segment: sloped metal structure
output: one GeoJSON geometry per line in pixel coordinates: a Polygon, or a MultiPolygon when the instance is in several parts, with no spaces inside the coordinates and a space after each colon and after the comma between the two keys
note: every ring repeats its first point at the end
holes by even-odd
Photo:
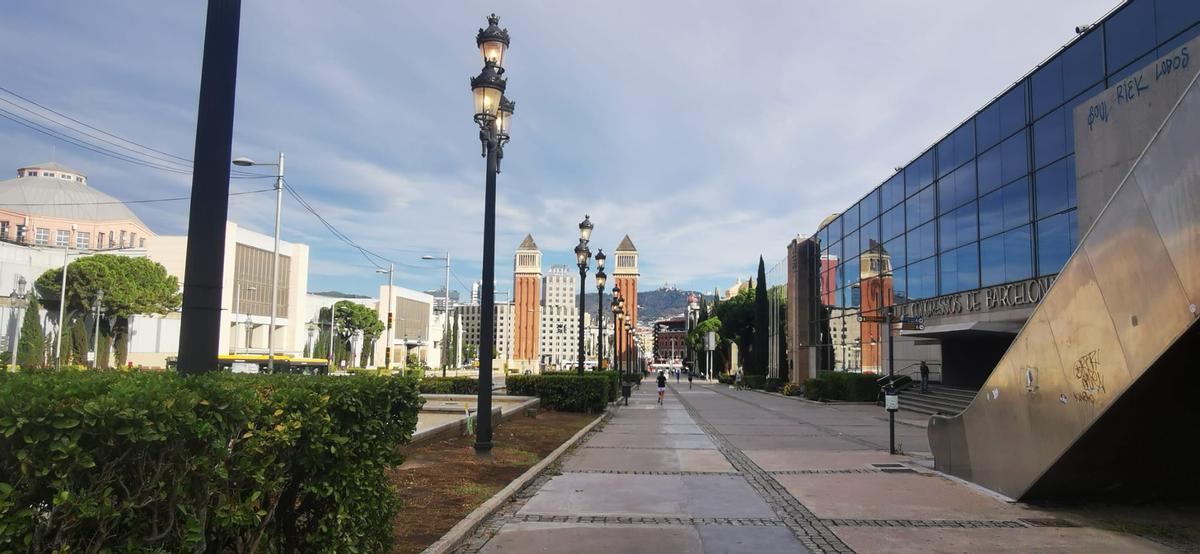
{"type": "MultiPolygon", "coordinates": [[[[1040,305],[1035,310],[967,410],[955,416],[932,416],[928,432],[937,468],[1017,499],[1103,495],[1155,496],[1200,493],[1193,451],[1200,434],[1200,375],[1195,371],[1200,339],[1196,306],[1200,303],[1200,88],[1195,67],[1172,85],[1150,66],[1144,94],[1162,91],[1156,118],[1139,117],[1137,122],[1151,138],[1138,140],[1137,155],[1040,305]]],[[[1084,104],[1083,110],[1119,110],[1130,104],[1129,94],[1112,88],[1084,104]]]]}

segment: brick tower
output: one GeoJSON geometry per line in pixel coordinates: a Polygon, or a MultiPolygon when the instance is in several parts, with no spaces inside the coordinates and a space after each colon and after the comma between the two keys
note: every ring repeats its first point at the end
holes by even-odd
{"type": "MultiPolygon", "coordinates": [[[[624,311],[636,325],[637,319],[637,294],[638,290],[637,285],[639,275],[638,264],[638,251],[627,234],[616,249],[614,268],[612,272],[616,286],[619,286],[624,302],[624,311]]],[[[624,328],[617,328],[615,334],[615,353],[616,359],[622,359],[631,344],[631,338],[624,328]]]]}
{"type": "Polygon", "coordinates": [[[541,265],[542,255],[531,235],[527,235],[517,249],[514,256],[513,333],[513,353],[514,363],[517,369],[537,371],[540,351],[540,314],[542,279],[541,265]]]}

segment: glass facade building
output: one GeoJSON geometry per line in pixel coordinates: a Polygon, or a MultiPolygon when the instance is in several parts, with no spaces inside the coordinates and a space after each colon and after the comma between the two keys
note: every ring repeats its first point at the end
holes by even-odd
{"type": "Polygon", "coordinates": [[[840,214],[825,221],[815,235],[820,244],[818,340],[822,346],[818,369],[877,371],[884,367],[880,349],[881,325],[872,319],[884,311],[879,308],[1056,275],[1073,251],[1083,231],[1078,213],[1072,112],[1076,106],[1200,34],[1200,0],[1131,0],[1120,5],[1006,90],[840,214]]]}

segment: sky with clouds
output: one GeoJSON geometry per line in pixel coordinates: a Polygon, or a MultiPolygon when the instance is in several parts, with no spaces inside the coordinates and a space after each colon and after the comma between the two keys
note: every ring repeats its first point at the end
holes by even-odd
{"type": "MultiPolygon", "coordinates": [[[[592,244],[610,251],[628,233],[640,251],[643,288],[667,283],[707,291],[753,274],[760,253],[770,266],[784,258],[786,243],[797,234],[811,234],[823,217],[852,203],[1071,38],[1074,26],[1099,20],[1118,0],[843,1],[783,0],[714,1],[430,2],[363,0],[348,3],[245,0],[242,14],[234,153],[272,162],[279,149],[287,154],[287,180],[329,221],[360,244],[397,262],[396,284],[422,290],[441,286],[443,270],[419,256],[448,252],[453,260],[452,289],[463,289],[480,275],[484,174],[467,82],[481,67],[473,36],[494,10],[513,38],[506,64],[509,96],[518,104],[499,182],[497,250],[498,291],[511,285],[512,251],[529,232],[543,249],[545,265],[572,263],[578,222],[588,212],[596,224],[592,244]]],[[[7,2],[0,23],[0,86],[111,133],[187,158],[192,157],[205,12],[203,1],[7,2]]],[[[124,200],[186,196],[191,177],[121,162],[83,150],[0,119],[0,175],[50,158],[88,173],[91,185],[124,200]]],[[[337,240],[289,198],[284,203],[283,238],[311,244],[309,288],[373,294],[380,281],[369,261],[337,240]]],[[[231,197],[230,219],[261,232],[271,232],[273,197],[265,193],[231,197]]],[[[187,202],[134,205],[139,216],[161,235],[187,232],[187,202]]],[[[235,192],[270,187],[270,180],[235,180],[235,192]]]]}

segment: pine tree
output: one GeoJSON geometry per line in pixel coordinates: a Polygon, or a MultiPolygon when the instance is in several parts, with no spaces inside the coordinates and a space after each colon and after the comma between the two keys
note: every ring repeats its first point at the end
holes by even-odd
{"type": "Polygon", "coordinates": [[[452,347],[452,355],[451,359],[452,367],[458,367],[459,363],[459,355],[460,351],[459,340],[459,322],[457,316],[454,320],[451,339],[452,347]]]}
{"type": "Polygon", "coordinates": [[[44,366],[44,350],[45,346],[43,330],[40,320],[40,306],[35,295],[31,294],[22,323],[20,341],[17,347],[18,357],[17,355],[18,365],[24,368],[35,368],[44,366]]]}
{"type": "Polygon", "coordinates": [[[768,362],[770,309],[767,295],[764,259],[760,255],[754,301],[754,335],[747,370],[747,374],[766,375],[768,362]]]}
{"type": "Polygon", "coordinates": [[[73,319],[70,328],[70,340],[75,364],[87,365],[87,355],[89,351],[89,343],[86,324],[84,317],[78,316],[73,319]]]}

